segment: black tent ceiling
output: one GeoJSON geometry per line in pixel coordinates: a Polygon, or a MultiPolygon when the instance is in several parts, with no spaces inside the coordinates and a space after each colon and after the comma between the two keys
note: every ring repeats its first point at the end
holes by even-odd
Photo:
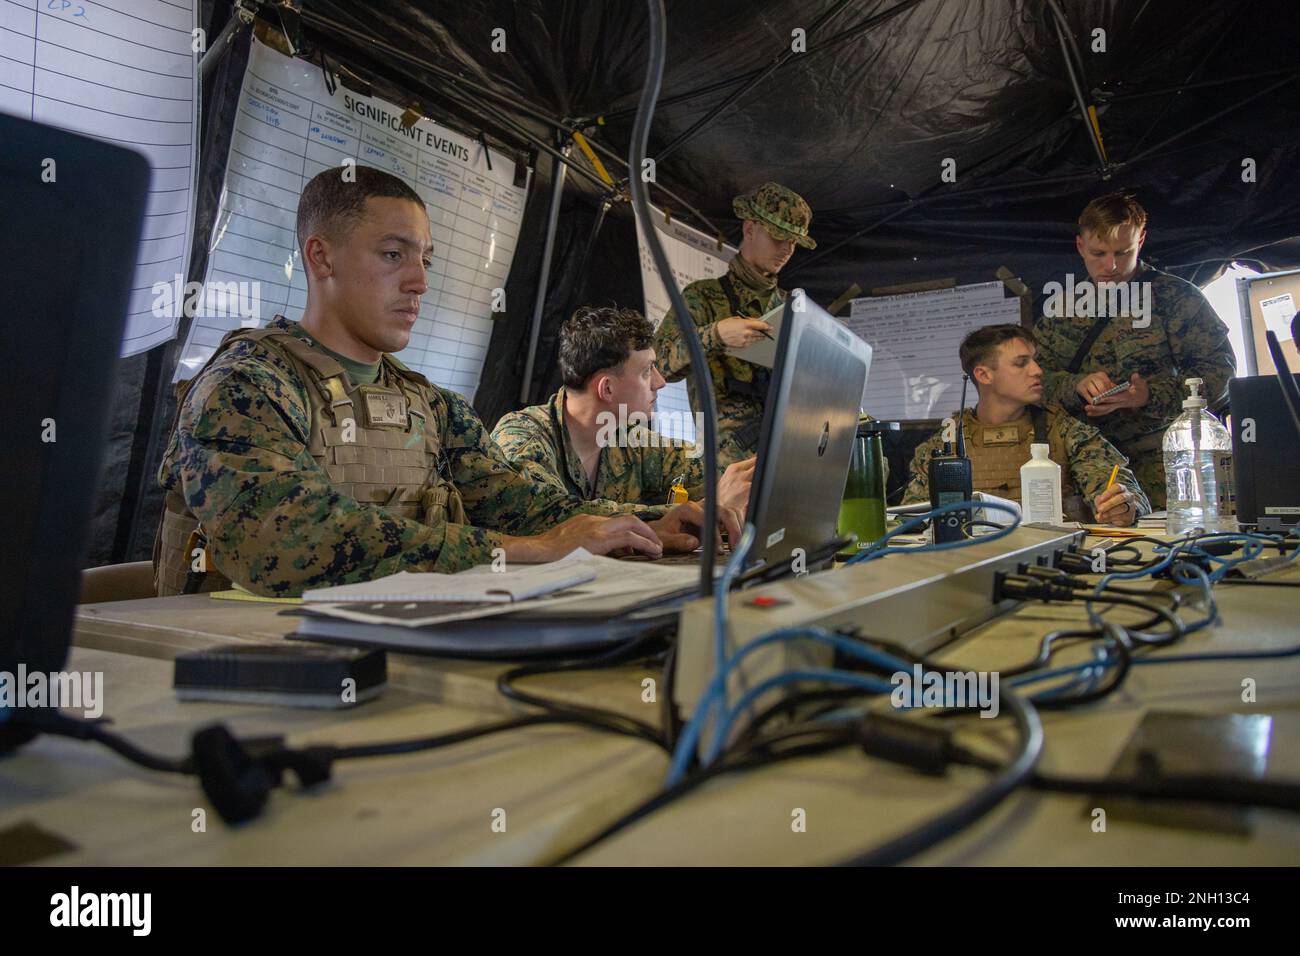
{"type": "MultiPolygon", "coordinates": [[[[1293,62],[1300,33],[1290,0],[1190,3],[1185,0],[725,0],[668,0],[668,65],[650,142],[660,190],[653,197],[706,230],[735,234],[730,197],[769,178],[788,184],[810,200],[819,251],[797,253],[782,278],[827,302],[854,281],[866,288],[928,278],[986,279],[1004,263],[1037,288],[1073,265],[1072,223],[1086,199],[1115,187],[1135,190],[1152,215],[1149,258],[1203,282],[1236,257],[1275,267],[1300,264],[1300,196],[1300,71],[1293,62]],[[1096,105],[1106,163],[1098,158],[1070,79],[1072,61],[1085,100],[1096,105]],[[945,159],[955,164],[955,183],[941,179],[945,159]],[[1253,160],[1253,181],[1242,180],[1245,160],[1253,160]]],[[[645,9],[640,0],[480,2],[306,0],[303,33],[370,78],[387,78],[423,103],[428,112],[522,145],[525,131],[553,145],[558,126],[578,129],[623,157],[645,64],[645,9]]],[[[588,176],[570,175],[568,228],[587,229],[591,216],[573,194],[594,207],[599,190],[588,176]]],[[[600,291],[639,304],[635,260],[629,251],[614,272],[632,272],[626,290],[599,279],[600,291]]],[[[581,242],[561,227],[555,282],[581,258],[581,242]]],[[[548,299],[548,319],[591,290],[582,276],[569,276],[575,286],[548,299]]],[[[510,406],[510,395],[488,388],[478,402],[488,418],[510,406]]],[[[499,361],[519,347],[517,327],[493,340],[499,361]]],[[[606,226],[605,243],[632,243],[632,230],[606,226]]],[[[519,288],[530,306],[536,276],[519,288]]],[[[587,172],[591,166],[575,150],[574,165],[587,172]]],[[[606,159],[617,177],[626,170],[606,159]]]]}
{"type": "MultiPolygon", "coordinates": [[[[727,230],[733,228],[728,201],[738,191],[774,178],[798,188],[815,209],[818,233],[831,244],[924,196],[927,203],[892,220],[888,233],[910,233],[914,252],[923,245],[932,259],[948,247],[1047,238],[1073,219],[1077,197],[1114,185],[1140,190],[1163,236],[1162,248],[1209,254],[1221,234],[1239,235],[1248,244],[1290,236],[1300,197],[1295,6],[1287,0],[1188,3],[1187,0],[752,0],[668,1],[669,58],[650,151],[654,157],[743,86],[745,93],[659,160],[658,179],[727,230]],[[1081,60],[1088,99],[1097,103],[1103,140],[1113,167],[1105,181],[1076,105],[1051,7],[1062,13],[1081,60]],[[956,183],[940,182],[942,160],[956,161],[956,183]],[[1242,159],[1253,158],[1257,182],[1242,183],[1242,159]],[[803,30],[807,52],[792,52],[794,31],[803,30]],[[953,219],[980,227],[953,235],[953,219]],[[1194,131],[1186,131],[1224,109],[1231,111],[1194,131]],[[1009,188],[961,200],[973,189],[1009,188]]],[[[342,58],[365,64],[453,114],[477,108],[503,109],[535,133],[549,133],[524,107],[556,119],[607,119],[591,136],[623,155],[644,68],[645,12],[640,0],[524,0],[524,3],[309,0],[304,5],[305,30],[342,58]],[[377,39],[442,72],[440,76],[399,60],[372,45],[377,39]],[[447,79],[448,70],[502,97],[498,101],[447,79]],[[493,51],[494,31],[504,31],[505,51],[493,51]]],[[[851,242],[828,268],[848,273],[871,257],[872,242],[851,242]]],[[[478,123],[495,126],[486,109],[478,123]]]]}

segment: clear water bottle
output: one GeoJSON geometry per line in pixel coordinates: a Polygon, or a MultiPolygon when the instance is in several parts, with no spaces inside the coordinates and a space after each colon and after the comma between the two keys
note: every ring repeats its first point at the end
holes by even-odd
{"type": "Polygon", "coordinates": [[[1236,531],[1235,498],[1232,476],[1232,448],[1230,434],[1217,417],[1206,409],[1206,400],[1199,392],[1204,380],[1190,377],[1185,381],[1190,393],[1183,403],[1183,412],[1168,428],[1162,441],[1167,490],[1167,532],[1171,535],[1185,535],[1198,527],[1208,531],[1236,531]]]}

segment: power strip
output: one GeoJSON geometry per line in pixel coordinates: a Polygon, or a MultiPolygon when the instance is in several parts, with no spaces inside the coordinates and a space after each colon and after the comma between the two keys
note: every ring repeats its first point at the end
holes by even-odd
{"type": "MultiPolygon", "coordinates": [[[[1024,526],[996,541],[951,550],[897,555],[792,578],[732,593],[729,597],[727,646],[729,655],[762,635],[784,628],[816,626],[829,630],[848,627],[899,645],[922,656],[1020,603],[1014,600],[992,601],[997,573],[1014,573],[1019,563],[1055,566],[1056,553],[1082,541],[1085,532],[1039,525],[1024,526]]],[[[682,607],[672,695],[684,718],[689,718],[715,673],[715,603],[711,598],[694,600],[682,607]]],[[[729,682],[728,694],[732,701],[763,680],[789,670],[832,667],[834,650],[805,640],[768,644],[748,656],[729,682]]],[[[755,702],[757,710],[779,699],[780,690],[755,702]]]]}

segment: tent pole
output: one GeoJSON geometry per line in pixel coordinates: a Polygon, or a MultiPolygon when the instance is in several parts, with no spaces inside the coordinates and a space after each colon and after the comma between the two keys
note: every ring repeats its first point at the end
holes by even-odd
{"type": "MultiPolygon", "coordinates": [[[[579,267],[575,275],[573,286],[574,294],[578,294],[583,290],[593,251],[607,214],[613,204],[611,198],[607,195],[601,199],[593,226],[583,251],[579,267]]],[[[572,301],[568,305],[573,306],[572,301]]]]}
{"type": "MultiPolygon", "coordinates": [[[[566,162],[553,160],[552,173],[552,186],[541,268],[530,331],[530,336],[525,369],[519,399],[522,404],[528,403],[547,291],[558,219],[568,166],[566,162]]],[[[572,143],[566,143],[561,150],[566,160],[572,148],[572,143]]]]}
{"type": "Polygon", "coordinates": [[[1283,68],[1252,73],[1219,79],[1199,81],[1194,83],[1186,83],[1178,86],[1105,95],[1104,101],[1110,104],[1186,91],[1186,90],[1226,85],[1256,79],[1277,76],[1293,72],[1293,67],[1283,68]]]}
{"type": "Polygon", "coordinates": [[[1085,93],[1075,72],[1062,22],[1063,17],[1055,3],[1051,2],[1052,9],[1055,14],[1054,23],[1060,44],[1064,63],[1080,114],[1081,119],[1088,132],[1089,140],[1095,152],[1102,178],[1107,179],[1110,174],[1106,157],[1098,132],[1092,121],[1085,93]]]}
{"type": "MultiPolygon", "coordinates": [[[[372,44],[395,58],[427,71],[454,86],[459,86],[473,91],[484,97],[500,101],[513,110],[550,127],[563,135],[569,135],[569,127],[516,96],[502,94],[472,80],[459,76],[452,71],[420,59],[368,33],[360,31],[310,10],[303,10],[302,21],[318,29],[332,30],[336,33],[372,44]]],[[[695,207],[677,194],[656,182],[654,187],[672,199],[676,206],[689,212],[715,235],[722,234],[716,225],[695,207]]],[[[598,141],[590,140],[592,147],[605,158],[614,160],[626,167],[626,159],[598,141]]],[[[603,189],[605,184],[595,177],[590,177],[603,189]]],[[[586,172],[580,165],[573,168],[586,172]]],[[[461,107],[472,110],[461,101],[461,107]]],[[[519,127],[516,123],[513,128],[518,132],[519,127]]],[[[502,114],[496,114],[499,122],[502,114]]]]}
{"type": "MultiPolygon", "coordinates": [[[[1096,172],[1089,172],[1050,177],[979,187],[953,192],[934,193],[929,192],[894,207],[883,217],[825,249],[819,248],[813,256],[786,270],[789,275],[794,274],[856,239],[872,231],[880,226],[917,207],[948,200],[958,200],[968,197],[1000,192],[1023,190],[1034,186],[1059,184],[1077,181],[1090,181],[1096,178],[1096,172]]],[[[844,215],[855,212],[863,213],[888,207],[878,205],[852,210],[834,210],[822,216],[844,215]]]]}
{"type": "Polygon", "coordinates": [[[1122,166],[1132,165],[1150,156],[1171,143],[1186,136],[1215,121],[1238,110],[1252,102],[1265,96],[1300,77],[1300,71],[1295,71],[1277,82],[1261,89],[1245,99],[1213,114],[1171,136],[1123,162],[1122,166]]]}

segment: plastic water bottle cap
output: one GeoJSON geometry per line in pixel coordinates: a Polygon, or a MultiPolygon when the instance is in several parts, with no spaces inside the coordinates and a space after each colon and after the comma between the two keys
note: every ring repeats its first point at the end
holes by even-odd
{"type": "Polygon", "coordinates": [[[1049,460],[1050,446],[1045,443],[1032,443],[1030,448],[1032,460],[1049,460]]]}

